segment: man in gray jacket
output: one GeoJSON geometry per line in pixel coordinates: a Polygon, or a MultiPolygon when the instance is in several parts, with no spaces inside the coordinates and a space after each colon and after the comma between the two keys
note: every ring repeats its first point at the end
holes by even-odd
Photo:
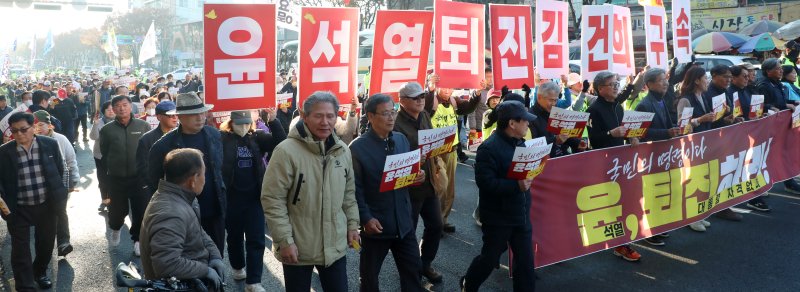
{"type": "Polygon", "coordinates": [[[225,271],[220,252],[212,240],[201,228],[199,218],[199,208],[196,198],[202,191],[205,184],[205,167],[201,152],[194,149],[184,148],[171,151],[166,155],[164,165],[165,179],[159,182],[158,188],[146,210],[141,230],[141,259],[146,279],[158,279],[174,277],[178,279],[191,279],[200,278],[210,285],[211,291],[220,291],[225,271]]]}

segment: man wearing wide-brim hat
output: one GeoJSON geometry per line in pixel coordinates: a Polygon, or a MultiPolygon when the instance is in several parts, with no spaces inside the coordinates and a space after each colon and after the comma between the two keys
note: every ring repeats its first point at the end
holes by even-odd
{"type": "MultiPolygon", "coordinates": [[[[198,199],[200,209],[201,225],[220,251],[224,251],[225,233],[226,188],[224,184],[221,171],[222,165],[222,149],[220,133],[217,129],[206,125],[206,113],[212,109],[213,105],[204,104],[203,100],[193,92],[178,94],[176,98],[176,108],[174,113],[178,116],[180,123],[177,129],[166,134],[151,147],[148,159],[148,187],[153,190],[157,189],[159,180],[164,177],[163,162],[167,153],[177,148],[191,148],[196,149],[204,153],[204,162],[206,166],[205,186],[198,199]]],[[[221,261],[212,261],[211,266],[217,264],[224,267],[221,261]]]]}

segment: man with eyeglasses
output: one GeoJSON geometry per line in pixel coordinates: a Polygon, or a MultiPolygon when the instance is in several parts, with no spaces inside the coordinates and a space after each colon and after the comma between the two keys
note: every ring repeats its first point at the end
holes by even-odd
{"type": "MultiPolygon", "coordinates": [[[[379,192],[386,156],[411,152],[410,144],[405,135],[393,131],[397,113],[394,109],[394,103],[389,95],[377,94],[370,97],[364,107],[371,126],[365,133],[354,140],[350,145],[352,155],[356,189],[356,195],[362,228],[362,248],[360,262],[361,291],[379,291],[379,276],[381,266],[389,249],[393,254],[399,275],[402,291],[422,291],[421,276],[422,264],[414,230],[409,193],[407,187],[385,192],[379,192]]],[[[421,169],[413,185],[424,183],[425,171],[421,169]]]]}
{"type": "Polygon", "coordinates": [[[5,208],[0,207],[0,216],[6,221],[11,241],[11,264],[17,291],[35,291],[34,282],[42,289],[52,288],[52,283],[46,272],[51,259],[55,241],[56,230],[56,209],[67,197],[67,192],[64,160],[60,152],[58,142],[51,138],[34,134],[34,117],[31,113],[17,112],[9,117],[10,130],[15,140],[0,146],[0,184],[0,195],[5,203],[5,208]],[[30,227],[35,227],[35,258],[31,262],[30,241],[30,227]]]}
{"type": "MultiPolygon", "coordinates": [[[[621,94],[619,91],[619,82],[616,74],[608,71],[604,71],[599,73],[595,76],[593,86],[598,93],[598,97],[594,103],[589,107],[587,111],[590,115],[588,125],[590,145],[595,149],[607,148],[624,145],[625,139],[626,128],[621,125],[624,113],[621,103],[624,101],[633,89],[633,85],[629,84],[621,94]]],[[[614,254],[628,261],[638,261],[642,256],[628,245],[624,245],[614,249],[614,254]]],[[[638,144],[638,139],[632,138],[630,142],[635,145],[638,144]]]]}
{"type": "MultiPolygon", "coordinates": [[[[436,256],[442,235],[441,203],[429,178],[423,184],[409,187],[408,191],[411,199],[413,220],[412,227],[416,229],[418,220],[421,215],[425,228],[420,243],[422,266],[422,274],[432,283],[438,283],[442,281],[442,274],[438,273],[431,265],[436,256]]],[[[424,109],[425,105],[425,91],[418,82],[408,82],[399,91],[400,110],[395,121],[394,130],[406,136],[412,149],[419,149],[418,136],[418,131],[433,129],[430,117],[424,109]]],[[[427,176],[432,174],[431,167],[434,159],[421,163],[421,169],[425,170],[427,176]]]]}

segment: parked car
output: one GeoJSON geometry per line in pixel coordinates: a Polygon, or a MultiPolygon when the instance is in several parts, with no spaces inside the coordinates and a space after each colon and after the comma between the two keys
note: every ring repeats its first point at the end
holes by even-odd
{"type": "Polygon", "coordinates": [[[701,67],[705,69],[709,78],[710,78],[710,70],[714,67],[718,65],[722,65],[731,66],[740,64],[745,62],[753,64],[756,68],[756,76],[761,76],[761,64],[756,58],[747,56],[725,55],[696,55],[695,58],[696,62],[702,62],[701,67]]]}

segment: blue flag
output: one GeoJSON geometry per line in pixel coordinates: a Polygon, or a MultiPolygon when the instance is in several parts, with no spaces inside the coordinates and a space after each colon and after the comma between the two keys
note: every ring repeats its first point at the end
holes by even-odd
{"type": "Polygon", "coordinates": [[[54,43],[53,38],[52,31],[51,29],[48,33],[44,46],[43,55],[47,55],[52,49],[54,47],[54,43]]]}

